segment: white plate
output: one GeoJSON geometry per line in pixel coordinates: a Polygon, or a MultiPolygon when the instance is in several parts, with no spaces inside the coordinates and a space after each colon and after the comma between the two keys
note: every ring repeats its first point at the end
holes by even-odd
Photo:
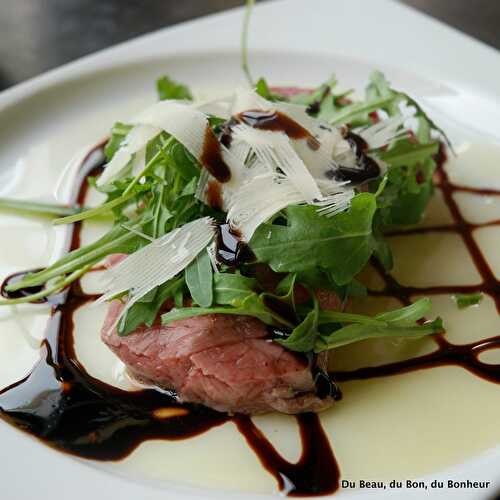
{"type": "MultiPolygon", "coordinates": [[[[395,85],[417,96],[458,143],[499,140],[500,55],[492,50],[396,4],[383,1],[286,1],[260,5],[252,22],[252,72],[265,75],[274,84],[315,85],[335,70],[343,86],[362,88],[372,67],[383,69],[395,85]]],[[[243,81],[236,49],[239,40],[240,12],[231,12],[159,32],[81,60],[0,94],[0,195],[13,195],[25,198],[49,198],[62,168],[88,145],[101,140],[115,120],[124,119],[154,99],[154,80],[164,72],[192,85],[196,92],[221,93],[243,81]]],[[[500,449],[492,449],[499,439],[494,419],[500,404],[492,399],[499,387],[478,382],[459,369],[441,369],[424,373],[435,392],[430,397],[416,391],[414,399],[408,397],[412,377],[390,378],[369,386],[369,398],[356,398],[367,389],[354,387],[341,406],[324,417],[342,468],[342,456],[350,458],[343,477],[377,479],[380,472],[385,478],[435,473],[434,477],[494,480],[500,467],[500,449]],[[438,430],[452,426],[464,442],[451,446],[446,439],[413,471],[403,463],[411,457],[411,450],[438,438],[438,430]],[[449,378],[476,394],[473,404],[488,400],[488,406],[480,409],[462,404],[459,393],[447,400],[441,397],[442,381],[449,378]],[[415,420],[408,426],[397,426],[397,419],[414,419],[418,400],[428,405],[427,413],[437,406],[435,434],[415,420]],[[478,445],[473,439],[471,424],[480,417],[490,431],[480,433],[478,445]],[[438,420],[460,412],[464,414],[452,424],[438,420]],[[378,439],[369,439],[369,429],[384,431],[378,439]],[[363,450],[373,455],[369,461],[362,457],[363,450]],[[391,394],[402,399],[395,404],[391,394]],[[389,408],[397,413],[384,414],[389,408]],[[390,423],[382,423],[385,414],[390,423]]],[[[0,422],[2,491],[6,499],[27,499],[53,491],[77,500],[112,495],[122,499],[211,498],[256,498],[255,493],[273,492],[274,485],[229,423],[218,434],[208,433],[205,441],[185,441],[186,447],[161,442],[160,459],[140,474],[141,463],[104,466],[73,459],[54,451],[0,422]],[[197,452],[201,489],[187,486],[189,465],[179,465],[180,459],[192,460],[186,450],[197,452]],[[177,483],[163,480],[175,471],[182,477],[177,483]],[[124,481],[123,476],[136,477],[133,481],[124,481]]],[[[0,273],[42,265],[56,258],[62,243],[62,231],[49,229],[37,220],[27,221],[1,216],[0,273]]],[[[43,331],[44,312],[0,313],[0,364],[0,386],[20,378],[37,359],[37,343],[43,331]],[[14,324],[24,335],[8,333],[14,324]],[[5,363],[6,352],[13,363],[5,363]]],[[[279,417],[258,420],[266,431],[282,432],[280,445],[291,458],[297,451],[297,438],[289,420],[279,417]]],[[[485,498],[486,491],[444,489],[438,495],[453,498],[485,498]]],[[[389,492],[357,492],[340,493],[356,498],[389,496],[389,492]]],[[[420,498],[437,492],[404,491],[405,498],[420,498]]],[[[482,323],[491,328],[499,318],[489,311],[482,323]]],[[[81,343],[82,355],[98,345],[81,343]]],[[[491,173],[486,176],[488,183],[500,183],[491,173]]],[[[91,343],[92,328],[81,337],[91,343]]],[[[395,491],[392,498],[399,498],[403,493],[395,491]]],[[[437,306],[449,310],[446,302],[437,306]]],[[[95,311],[96,329],[100,322],[95,311]]]]}

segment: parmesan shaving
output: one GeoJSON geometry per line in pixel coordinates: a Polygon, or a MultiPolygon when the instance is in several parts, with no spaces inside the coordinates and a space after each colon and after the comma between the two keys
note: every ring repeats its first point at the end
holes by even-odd
{"type": "Polygon", "coordinates": [[[391,143],[395,139],[407,134],[409,132],[405,129],[397,131],[405,124],[406,117],[402,116],[395,116],[374,124],[359,131],[359,135],[365,140],[369,147],[369,149],[377,149],[385,146],[391,143]]]}
{"type": "Polygon", "coordinates": [[[231,115],[236,115],[244,111],[251,110],[270,110],[275,109],[275,105],[258,94],[253,90],[239,88],[235,92],[231,108],[231,115]]]}
{"type": "Polygon", "coordinates": [[[188,104],[184,104],[176,101],[160,101],[147,109],[136,118],[136,124],[152,126],[164,131],[176,138],[195,158],[199,158],[202,154],[206,128],[208,125],[208,120],[205,114],[188,104]]]}
{"type": "Polygon", "coordinates": [[[130,255],[117,265],[107,270],[104,277],[105,283],[105,293],[98,299],[97,303],[101,303],[128,291],[130,296],[122,313],[122,315],[135,303],[156,287],[164,283],[175,276],[189,265],[203,249],[207,247],[214,237],[215,231],[213,220],[208,216],[194,221],[172,231],[154,241],[140,250],[130,255]]]}
{"type": "Polygon", "coordinates": [[[319,206],[318,213],[327,217],[331,217],[347,209],[350,205],[351,200],[355,194],[353,189],[346,189],[348,190],[338,192],[317,201],[315,205],[319,206]]]}
{"type": "Polygon", "coordinates": [[[240,231],[244,240],[249,241],[259,225],[265,222],[277,212],[289,205],[304,202],[304,198],[289,179],[275,176],[271,174],[254,177],[251,181],[241,188],[235,196],[229,209],[227,219],[233,227],[240,231]]]}
{"type": "Polygon", "coordinates": [[[288,137],[284,133],[259,130],[246,125],[241,124],[233,127],[233,137],[238,141],[246,143],[255,154],[262,164],[268,165],[276,171],[284,174],[287,178],[303,196],[306,201],[311,201],[322,197],[316,182],[307,167],[298,155],[292,146],[288,137]]]}

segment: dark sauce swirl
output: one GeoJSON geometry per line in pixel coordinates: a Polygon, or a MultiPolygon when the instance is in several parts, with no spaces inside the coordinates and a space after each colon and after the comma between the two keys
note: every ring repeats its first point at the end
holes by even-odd
{"type": "Polygon", "coordinates": [[[229,182],[231,178],[231,172],[229,167],[224,160],[222,153],[221,143],[212,130],[210,126],[206,126],[202,153],[200,158],[200,162],[217,181],[221,183],[229,182]]]}
{"type": "MultiPolygon", "coordinates": [[[[482,293],[490,296],[494,301],[498,313],[500,314],[500,282],[496,277],[474,237],[473,232],[480,227],[484,227],[500,225],[500,220],[482,224],[472,224],[465,219],[454,196],[455,192],[466,192],[481,196],[500,196],[500,191],[489,189],[478,189],[456,185],[451,182],[443,166],[447,157],[442,147],[436,158],[438,165],[435,177],[435,184],[440,189],[454,222],[450,225],[431,227],[422,227],[391,233],[393,235],[404,235],[446,232],[458,234],[464,243],[476,268],[484,281],[477,285],[450,285],[425,287],[403,286],[394,277],[386,273],[378,261],[373,260],[373,266],[385,283],[384,290],[370,291],[370,295],[396,298],[404,305],[410,304],[413,296],[428,296],[444,294],[455,294],[482,293]]],[[[493,383],[500,383],[500,364],[485,363],[479,359],[480,354],[489,350],[500,348],[500,335],[464,345],[453,344],[441,335],[433,336],[437,346],[435,351],[426,355],[411,359],[379,366],[362,368],[351,371],[335,372],[330,373],[334,379],[340,382],[357,379],[364,379],[401,374],[416,370],[427,369],[442,366],[458,366],[483,379],[493,383]]]]}
{"type": "Polygon", "coordinates": [[[349,130],[344,137],[349,143],[356,156],[357,167],[348,167],[339,165],[337,169],[331,172],[331,176],[340,181],[349,181],[355,184],[360,184],[379,177],[381,171],[377,162],[366,153],[368,146],[362,137],[349,130]]]}
{"type": "MultiPolygon", "coordinates": [[[[7,288],[11,285],[13,285],[23,280],[28,274],[35,273],[43,269],[34,269],[29,271],[23,271],[11,274],[5,278],[0,287],[0,295],[7,299],[15,299],[29,297],[42,291],[44,286],[39,286],[27,287],[14,291],[8,291],[7,288]]],[[[44,303],[48,301],[47,297],[32,302],[35,303],[44,303]]]]}
{"type": "Polygon", "coordinates": [[[319,149],[320,145],[318,141],[310,132],[297,122],[285,114],[278,111],[249,110],[240,113],[235,117],[238,121],[256,129],[277,132],[284,132],[290,138],[296,140],[305,139],[309,147],[313,150],[319,149]]]}

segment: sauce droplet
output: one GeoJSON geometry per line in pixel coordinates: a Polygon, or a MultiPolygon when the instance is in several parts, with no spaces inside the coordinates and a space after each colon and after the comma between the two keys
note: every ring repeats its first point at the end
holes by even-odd
{"type": "Polygon", "coordinates": [[[316,138],[307,130],[301,125],[285,114],[278,111],[271,111],[249,110],[238,114],[236,119],[249,126],[257,129],[270,131],[283,132],[290,138],[295,140],[306,139],[308,145],[311,149],[315,150],[319,149],[320,144],[316,138]]]}
{"type": "Polygon", "coordinates": [[[238,231],[231,227],[229,223],[225,223],[218,226],[216,245],[216,260],[230,267],[235,267],[239,264],[254,261],[255,257],[248,244],[241,240],[241,236],[238,231]]]}
{"type": "Polygon", "coordinates": [[[222,183],[229,182],[231,178],[231,172],[228,166],[223,159],[221,145],[215,134],[209,126],[207,126],[205,133],[202,153],[200,159],[200,161],[204,167],[208,170],[213,177],[222,183]]]}

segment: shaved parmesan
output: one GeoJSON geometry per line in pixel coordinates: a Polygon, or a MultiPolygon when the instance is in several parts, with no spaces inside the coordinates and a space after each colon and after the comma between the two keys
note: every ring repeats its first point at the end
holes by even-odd
{"type": "Polygon", "coordinates": [[[206,128],[208,124],[207,116],[202,112],[189,105],[174,101],[162,101],[153,105],[138,116],[135,121],[138,125],[146,125],[155,127],[168,133],[177,139],[194,157],[199,158],[202,154],[206,128]]]}
{"type": "Polygon", "coordinates": [[[370,149],[377,149],[390,144],[394,140],[409,132],[405,129],[397,131],[405,124],[406,117],[400,115],[392,117],[374,124],[359,131],[359,135],[366,141],[370,149]]]}
{"type": "Polygon", "coordinates": [[[326,172],[336,168],[337,164],[341,162],[346,166],[356,167],[356,158],[348,141],[344,139],[340,130],[324,121],[314,118],[307,114],[305,106],[282,102],[275,103],[268,101],[257,94],[252,90],[239,90],[236,94],[231,111],[233,115],[249,110],[278,111],[286,115],[297,123],[318,141],[319,147],[312,150],[306,139],[289,139],[290,143],[301,160],[306,166],[314,179],[323,178],[326,172]]]}
{"type": "Polygon", "coordinates": [[[128,291],[129,299],[122,315],[135,303],[156,287],[164,283],[175,276],[189,265],[203,249],[207,247],[214,237],[215,231],[213,220],[209,217],[205,217],[186,224],[157,239],[142,249],[132,254],[115,266],[106,271],[104,278],[105,282],[105,293],[98,299],[98,303],[109,300],[116,296],[128,291]]]}
{"type": "Polygon", "coordinates": [[[233,136],[237,141],[246,143],[262,164],[270,166],[273,170],[284,174],[287,178],[303,196],[306,201],[311,201],[315,199],[321,198],[321,193],[313,177],[304,163],[293,148],[288,137],[283,132],[274,132],[255,129],[247,125],[240,124],[233,128],[233,136]]]}
{"type": "Polygon", "coordinates": [[[346,189],[348,190],[338,192],[330,195],[314,203],[319,206],[318,213],[327,217],[331,217],[347,209],[348,208],[353,197],[355,195],[354,190],[350,189],[346,189]]]}
{"type": "MultiPolygon", "coordinates": [[[[263,98],[254,91],[237,90],[232,99],[223,99],[197,104],[175,101],[162,101],[150,107],[135,119],[135,126],[106,169],[101,183],[114,178],[130,166],[135,175],[145,168],[145,152],[147,144],[156,134],[165,131],[181,143],[199,162],[203,157],[209,123],[207,113],[227,118],[251,110],[282,113],[306,130],[310,137],[290,138],[285,131],[259,129],[243,123],[231,124],[232,137],[230,149],[219,143],[221,157],[231,172],[230,179],[221,185],[220,201],[230,223],[242,232],[243,237],[248,241],[257,227],[287,205],[301,203],[317,204],[319,213],[330,216],[347,208],[354,193],[348,182],[337,182],[333,174],[340,164],[352,168],[357,168],[357,159],[350,142],[344,139],[341,130],[308,115],[304,107],[289,103],[274,103],[263,98]],[[311,146],[311,138],[318,142],[311,146]]],[[[404,121],[403,117],[395,117],[364,129],[359,133],[372,149],[380,148],[399,134],[404,121]]],[[[195,197],[208,203],[208,187],[216,179],[204,168],[199,177],[195,197]]],[[[115,283],[124,288],[128,284],[117,279],[115,283]]],[[[116,292],[119,287],[115,286],[112,291],[116,292]]]]}
{"type": "Polygon", "coordinates": [[[270,110],[275,109],[275,105],[258,94],[253,90],[239,88],[235,92],[231,108],[231,115],[236,115],[244,111],[251,110],[270,110]]]}
{"type": "Polygon", "coordinates": [[[201,102],[195,105],[196,109],[206,114],[218,117],[226,120],[230,118],[231,97],[201,102]]]}
{"type": "Polygon", "coordinates": [[[286,178],[279,178],[272,174],[260,176],[254,178],[237,192],[229,209],[227,218],[231,225],[240,231],[244,240],[248,242],[259,225],[265,222],[272,216],[280,210],[291,204],[295,204],[304,202],[304,197],[296,188],[290,180],[286,178]]]}

